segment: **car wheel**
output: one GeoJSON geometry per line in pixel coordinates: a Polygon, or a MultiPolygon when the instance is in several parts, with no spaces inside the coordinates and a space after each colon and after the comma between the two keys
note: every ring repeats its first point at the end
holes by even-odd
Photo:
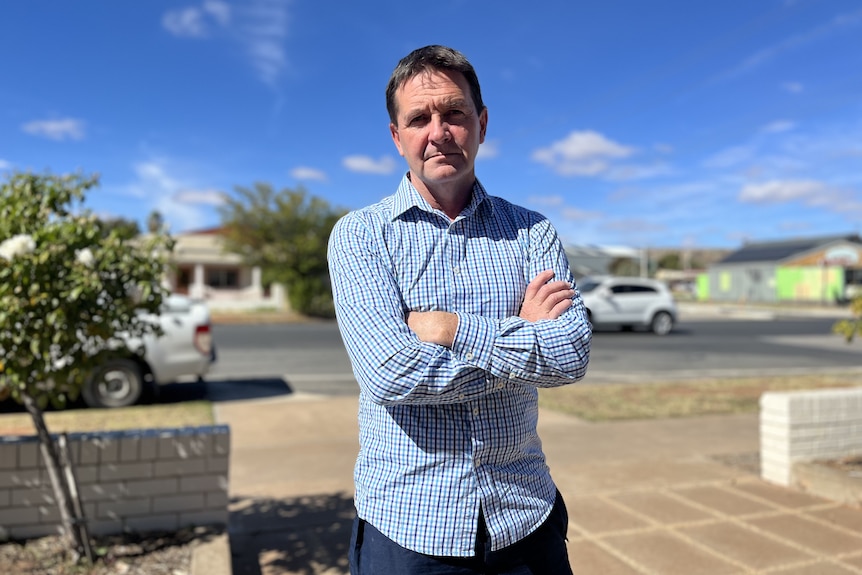
{"type": "Polygon", "coordinates": [[[112,407],[125,407],[137,403],[143,392],[143,379],[140,367],[136,362],[128,359],[112,359],[95,369],[82,390],[82,395],[86,404],[91,407],[107,408],[112,407]]]}
{"type": "Polygon", "coordinates": [[[659,312],[654,315],[650,326],[653,333],[657,335],[667,335],[672,330],[673,324],[673,318],[668,312],[659,312]]]}

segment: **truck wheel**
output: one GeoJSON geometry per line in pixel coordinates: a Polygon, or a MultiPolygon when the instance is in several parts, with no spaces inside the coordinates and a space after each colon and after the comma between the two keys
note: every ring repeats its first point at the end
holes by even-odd
{"type": "Polygon", "coordinates": [[[139,365],[134,361],[127,359],[112,359],[95,369],[82,389],[82,395],[86,404],[91,407],[105,408],[116,407],[125,407],[135,404],[140,399],[143,389],[143,378],[139,365]]]}

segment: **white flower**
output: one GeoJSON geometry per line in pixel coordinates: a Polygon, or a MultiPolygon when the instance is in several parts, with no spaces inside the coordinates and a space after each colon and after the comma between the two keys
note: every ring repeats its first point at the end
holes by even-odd
{"type": "Polygon", "coordinates": [[[92,252],[89,248],[84,248],[75,252],[76,261],[87,267],[92,267],[94,260],[94,256],[92,252]]]}
{"type": "Polygon", "coordinates": [[[7,239],[0,243],[0,257],[8,261],[12,261],[16,256],[27,254],[32,252],[35,248],[35,242],[31,236],[27,234],[18,234],[7,239]]]}

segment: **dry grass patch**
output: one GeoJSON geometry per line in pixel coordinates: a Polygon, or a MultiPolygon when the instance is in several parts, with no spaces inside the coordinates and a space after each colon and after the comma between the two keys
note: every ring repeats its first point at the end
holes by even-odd
{"type": "MultiPolygon", "coordinates": [[[[76,409],[44,413],[48,428],[52,433],[71,432],[108,431],[136,429],[191,427],[211,425],[215,423],[212,405],[209,401],[195,401],[182,403],[158,405],[145,405],[122,408],[100,409],[76,409]]],[[[31,435],[35,433],[30,416],[26,413],[0,414],[0,435],[31,435]]]]}
{"type": "Polygon", "coordinates": [[[662,418],[754,412],[759,409],[759,398],[765,391],[782,391],[861,386],[862,380],[858,374],[831,374],[827,375],[800,375],[747,378],[711,378],[692,381],[674,381],[638,384],[623,383],[615,384],[579,384],[550,389],[541,389],[539,395],[539,406],[574,415],[588,421],[601,421],[662,418]]]}

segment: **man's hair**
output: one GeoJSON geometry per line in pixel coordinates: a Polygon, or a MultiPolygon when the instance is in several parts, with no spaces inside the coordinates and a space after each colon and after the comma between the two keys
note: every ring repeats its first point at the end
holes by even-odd
{"type": "Polygon", "coordinates": [[[396,91],[407,81],[423,72],[430,71],[448,71],[461,73],[469,85],[473,102],[478,113],[484,109],[479,82],[474,68],[463,54],[451,48],[439,45],[430,45],[415,50],[400,60],[391,76],[386,89],[386,104],[390,119],[393,124],[397,124],[397,106],[395,98],[396,91]]]}

